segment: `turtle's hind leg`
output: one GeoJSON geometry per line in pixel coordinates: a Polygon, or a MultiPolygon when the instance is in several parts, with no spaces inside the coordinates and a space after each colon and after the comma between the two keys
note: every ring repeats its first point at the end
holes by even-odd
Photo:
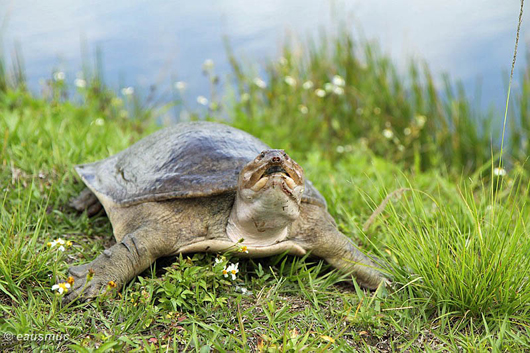
{"type": "Polygon", "coordinates": [[[93,192],[86,187],[78,196],[71,199],[69,205],[73,208],[79,212],[82,212],[86,210],[88,216],[90,217],[95,215],[100,212],[103,207],[93,192]]]}

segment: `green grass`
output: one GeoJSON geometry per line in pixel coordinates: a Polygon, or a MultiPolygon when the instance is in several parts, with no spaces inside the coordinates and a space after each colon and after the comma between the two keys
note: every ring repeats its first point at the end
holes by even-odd
{"type": "MultiPolygon", "coordinates": [[[[21,335],[15,340],[0,339],[0,348],[24,351],[28,349],[94,351],[120,350],[147,351],[185,350],[262,351],[471,350],[518,351],[530,349],[529,229],[528,180],[522,147],[511,154],[507,176],[493,176],[490,141],[484,137],[488,127],[479,127],[470,102],[461,94],[440,98],[426,69],[412,69],[405,78],[398,75],[391,62],[370,45],[357,44],[347,35],[311,46],[306,55],[296,56],[286,47],[283,61],[266,66],[270,78],[265,89],[255,85],[253,69],[236,64],[233,95],[216,102],[218,109],[210,110],[208,119],[230,118],[232,124],[258,136],[271,146],[287,149],[326,198],[340,229],[364,250],[387,260],[394,287],[366,292],[318,260],[280,256],[263,259],[240,260],[240,272],[235,282],[220,275],[214,256],[202,254],[161,260],[117,294],[113,289],[93,302],[62,306],[59,297],[51,291],[52,284],[65,279],[69,265],[90,261],[113,242],[111,225],[104,216],[90,218],[75,213],[67,206],[68,200],[83,188],[72,166],[110,156],[158,128],[154,119],[169,108],[144,109],[136,99],[120,98],[108,90],[97,75],[89,79],[87,87],[70,94],[63,82],[51,82],[47,97],[36,98],[4,75],[0,89],[0,332],[21,335]],[[336,73],[345,79],[344,93],[317,98],[313,91],[331,81],[336,73]],[[403,187],[412,189],[391,200],[368,230],[361,229],[376,207],[392,191],[403,187]],[[59,237],[74,243],[62,253],[46,245],[59,237]],[[23,339],[32,334],[68,335],[64,341],[23,339]],[[298,82],[295,88],[284,81],[287,74],[298,82]],[[309,79],[315,84],[309,91],[300,86],[309,79]],[[393,132],[392,139],[382,135],[385,128],[393,132]]],[[[528,114],[524,101],[530,91],[522,89],[514,104],[520,108],[515,122],[527,124],[528,114]]],[[[527,140],[527,130],[521,129],[511,142],[527,140]]],[[[239,261],[228,254],[226,261],[239,261]]],[[[522,86],[528,88],[528,75],[522,86]]]]}

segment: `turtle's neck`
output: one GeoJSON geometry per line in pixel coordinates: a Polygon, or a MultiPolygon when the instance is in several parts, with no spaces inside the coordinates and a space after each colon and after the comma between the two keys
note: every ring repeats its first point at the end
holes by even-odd
{"type": "Polygon", "coordinates": [[[298,208],[298,205],[287,205],[278,207],[277,200],[271,200],[271,202],[260,202],[258,208],[256,204],[244,202],[238,193],[235,200],[228,222],[226,230],[228,237],[235,242],[240,242],[245,245],[260,246],[266,246],[283,241],[289,234],[290,227],[294,220],[291,213],[282,211],[289,207],[294,207],[298,208]]]}

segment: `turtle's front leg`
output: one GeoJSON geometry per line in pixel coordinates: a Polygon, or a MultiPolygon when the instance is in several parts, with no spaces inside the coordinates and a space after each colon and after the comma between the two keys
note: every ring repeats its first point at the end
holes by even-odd
{"type": "Polygon", "coordinates": [[[106,250],[93,261],[87,264],[71,267],[68,272],[74,279],[74,284],[72,290],[68,292],[64,298],[64,302],[68,302],[78,299],[87,299],[94,298],[105,290],[110,281],[114,281],[118,290],[130,280],[145,270],[159,257],[164,255],[164,244],[151,234],[152,230],[143,228],[136,231],[125,236],[122,240],[106,250]],[[87,276],[92,269],[93,273],[93,277],[87,282],[87,276]]]}
{"type": "Polygon", "coordinates": [[[380,267],[366,255],[359,250],[349,238],[338,230],[331,216],[322,208],[312,205],[305,205],[300,222],[295,234],[299,234],[293,240],[298,241],[307,251],[311,251],[312,255],[325,259],[330,264],[342,272],[353,274],[356,278],[357,282],[363,287],[373,290],[377,288],[382,282],[387,282],[387,280],[380,270],[380,267]]]}
{"type": "Polygon", "coordinates": [[[357,248],[350,239],[336,229],[333,229],[324,234],[326,241],[321,243],[312,250],[312,254],[324,259],[333,266],[342,272],[352,274],[356,277],[356,281],[363,287],[374,290],[383,282],[388,281],[380,271],[380,267],[371,259],[357,248]]]}

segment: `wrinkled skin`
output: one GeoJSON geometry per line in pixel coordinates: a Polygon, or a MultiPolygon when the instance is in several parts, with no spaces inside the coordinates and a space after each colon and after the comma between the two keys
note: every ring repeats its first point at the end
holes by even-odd
{"type": "MultiPolygon", "coordinates": [[[[86,299],[96,296],[105,289],[109,281],[114,281],[119,288],[149,267],[157,258],[191,252],[221,252],[246,244],[249,254],[239,252],[239,256],[258,257],[270,256],[288,251],[292,255],[304,256],[308,251],[314,256],[324,259],[341,271],[353,274],[360,285],[369,289],[376,289],[385,279],[373,261],[357,249],[350,239],[338,231],[335,222],[323,206],[302,202],[304,187],[304,174],[302,168],[282,150],[266,150],[245,166],[239,174],[237,191],[213,196],[146,202],[129,206],[120,206],[112,203],[102,195],[96,195],[103,206],[113,226],[116,243],[90,263],[70,268],[70,274],[75,280],[73,288],[65,297],[66,302],[81,298],[86,299]],[[86,278],[89,268],[95,272],[93,278],[87,285],[86,278]]],[[[92,193],[85,191],[71,203],[77,209],[93,209],[97,204],[92,193]]]]}

